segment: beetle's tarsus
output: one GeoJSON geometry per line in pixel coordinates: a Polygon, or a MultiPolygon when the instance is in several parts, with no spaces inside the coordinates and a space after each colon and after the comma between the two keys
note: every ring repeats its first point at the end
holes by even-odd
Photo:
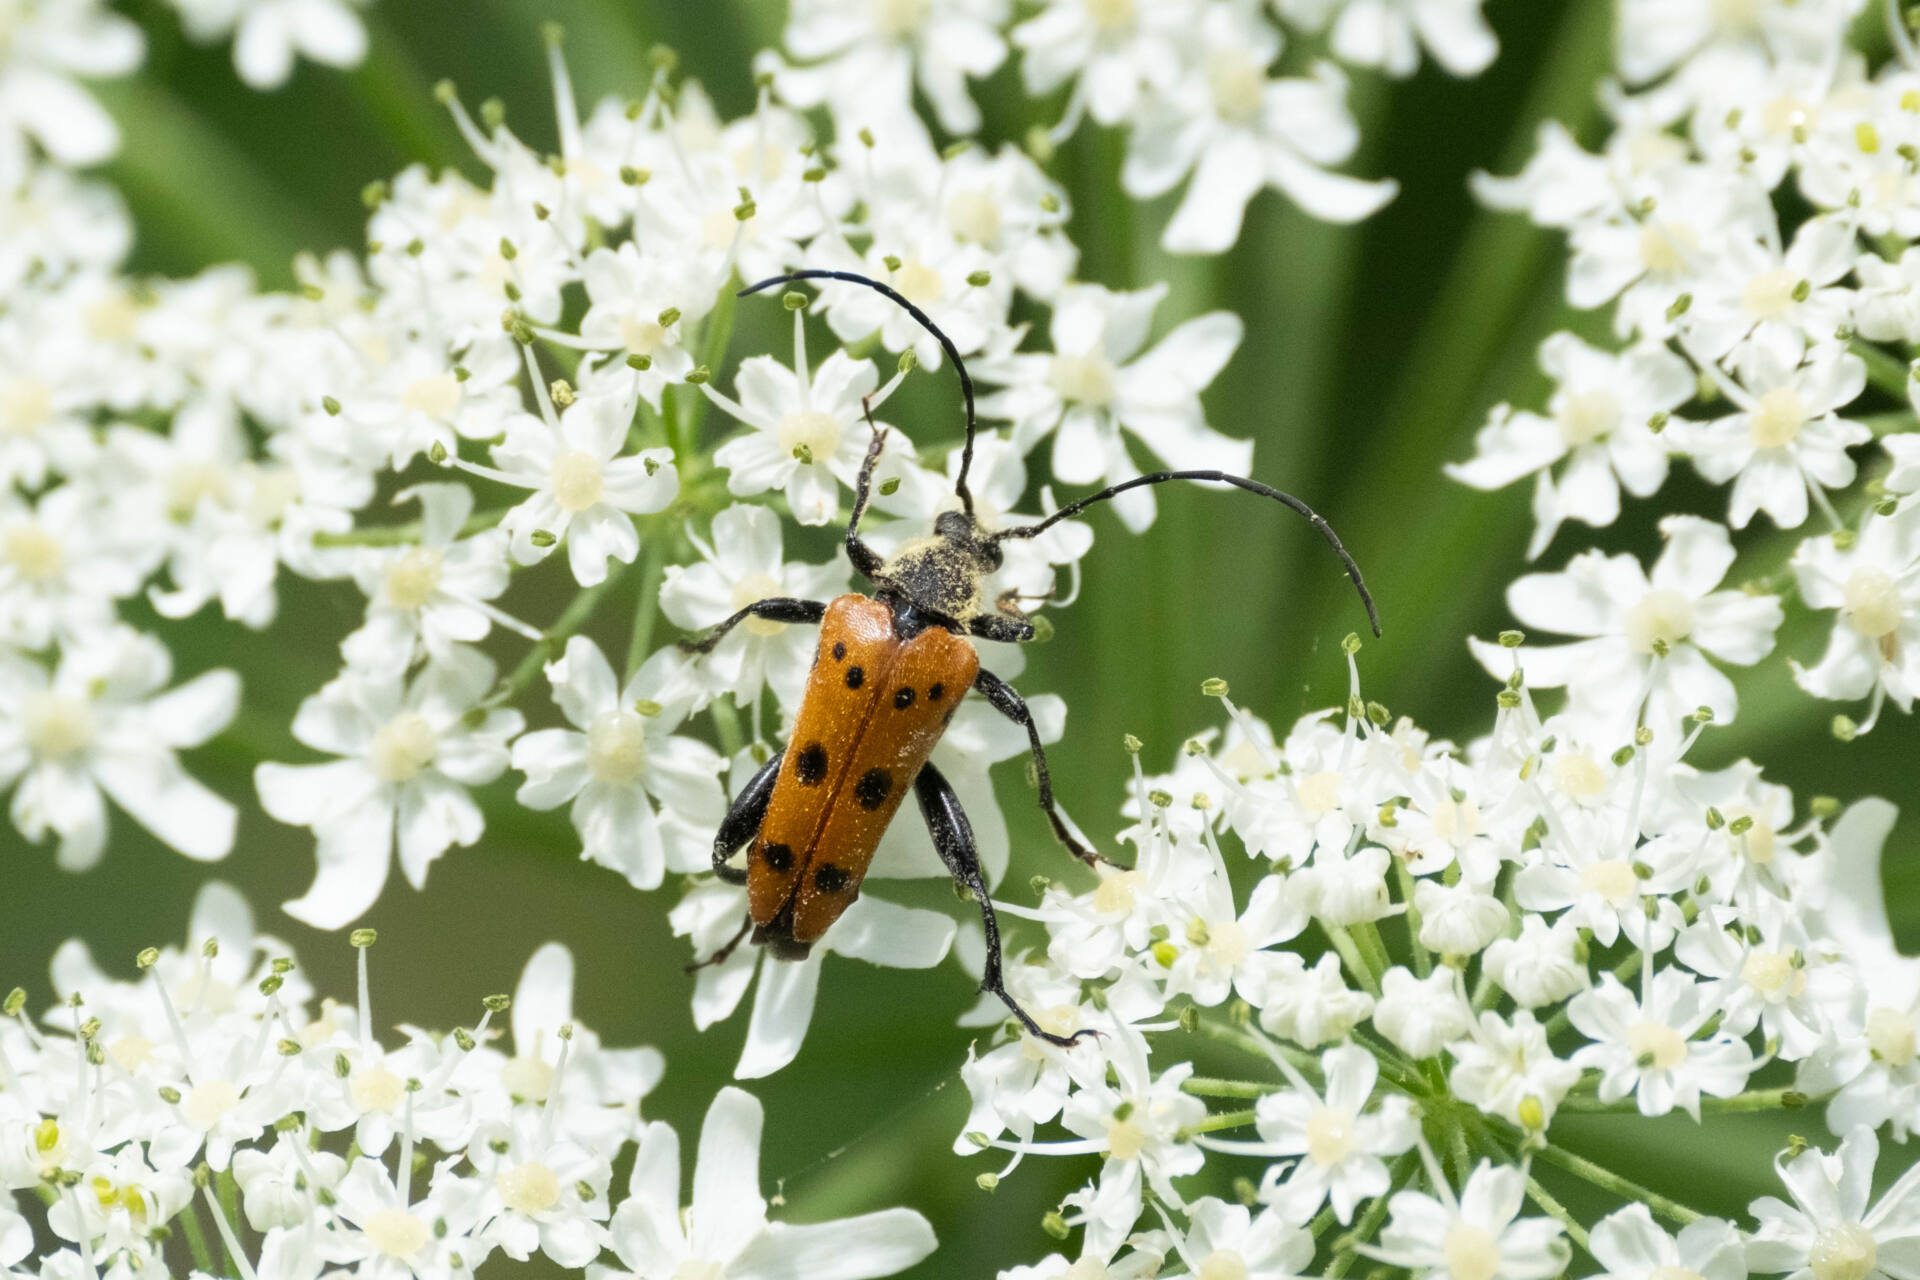
{"type": "Polygon", "coordinates": [[[692,974],[702,969],[724,963],[738,947],[748,934],[753,923],[750,914],[729,941],[705,959],[689,963],[683,967],[685,973],[692,974]]]}

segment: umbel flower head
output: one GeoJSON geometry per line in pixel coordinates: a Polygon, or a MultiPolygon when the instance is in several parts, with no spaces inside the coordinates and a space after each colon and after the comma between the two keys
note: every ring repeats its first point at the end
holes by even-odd
{"type": "MultiPolygon", "coordinates": [[[[196,861],[227,855],[252,810],[313,834],[312,888],[283,908],[308,926],[344,930],[380,903],[396,863],[414,892],[471,874],[453,849],[537,829],[622,895],[672,888],[694,1022],[705,1032],[749,1004],[734,1076],[750,1081],[832,1049],[809,1032],[829,968],[990,971],[985,929],[890,882],[947,877],[954,851],[895,823],[858,898],[804,960],[785,962],[746,940],[746,892],[714,871],[715,831],[791,734],[818,639],[794,618],[855,580],[828,528],[864,499],[862,534],[884,558],[959,505],[994,532],[1061,510],[1052,486],[1131,482],[1151,468],[1252,470],[1213,396],[1249,320],[1197,299],[1187,265],[1157,284],[1091,278],[1075,241],[1122,204],[1168,199],[1126,237],[1179,256],[1231,254],[1267,188],[1314,220],[1353,223],[1396,196],[1347,101],[1426,59],[1471,76],[1498,51],[1476,0],[792,1],[745,110],[731,115],[661,52],[625,95],[582,104],[550,31],[556,143],[438,91],[475,165],[410,169],[370,188],[367,249],[297,262],[298,292],[264,292],[239,268],[174,281],[127,274],[134,227],[112,189],[72,168],[111,156],[121,128],[76,80],[130,73],[145,47],[135,23],[88,0],[34,0],[0,22],[0,779],[13,829],[79,872],[132,823],[196,861]],[[319,633],[323,667],[283,664],[292,743],[273,738],[226,662],[194,659],[194,628],[269,629],[319,633]],[[903,418],[898,390],[967,360],[984,428],[903,418]],[[1111,136],[1116,172],[1070,192],[1055,154],[1089,117],[1111,136]],[[892,294],[839,280],[741,300],[740,287],[806,267],[864,273],[892,294]],[[732,341],[737,312],[784,307],[779,356],[732,341]],[[740,625],[698,660],[674,641],[735,618],[740,625]],[[236,758],[252,769],[247,812],[215,784],[236,758]],[[1015,86],[1059,101],[986,104],[1015,86]]],[[[954,1144],[985,1192],[1048,1157],[1079,1162],[1018,1277],[1338,1277],[1361,1265],[1450,1280],[1920,1277],[1913,1174],[1872,1195],[1874,1164],[1920,1126],[1920,963],[1897,952],[1877,870],[1893,806],[1796,795],[1717,735],[1726,722],[1797,705],[1747,688],[1745,670],[1780,660],[1813,697],[1867,705],[1834,727],[1849,742],[1912,704],[1920,314],[1914,163],[1920,56],[1897,12],[1882,47],[1861,45],[1858,0],[1654,5],[1622,5],[1596,152],[1553,123],[1518,176],[1477,180],[1482,198],[1566,235],[1568,304],[1602,312],[1541,344],[1542,397],[1495,407],[1452,477],[1488,490],[1533,476],[1536,567],[1506,589],[1518,630],[1471,647],[1495,682],[1486,714],[1444,742],[1362,693],[1360,639],[1345,642],[1346,701],[1269,721],[1209,680],[1220,718],[1174,751],[1130,739],[1117,809],[1114,861],[1009,879],[1012,840],[992,768],[1059,739],[1065,705],[1035,689],[1020,725],[969,699],[931,757],[966,811],[1024,1025],[986,996],[951,1040],[971,1105],[954,1144]],[[1648,1186],[1594,1158],[1585,1127],[1791,1108],[1828,1125],[1779,1157],[1782,1188],[1737,1223],[1704,1217],[1676,1176],[1648,1186]],[[1659,544],[1586,543],[1629,516],[1659,544]]],[[[0,1028],[0,1178],[0,1264],[50,1278],[214,1271],[213,1242],[242,1275],[457,1275],[529,1261],[649,1280],[887,1276],[930,1257],[932,1228],[909,1207],[794,1225],[759,1176],[763,1108],[736,1086],[713,1090],[688,1182],[674,1127],[641,1114],[666,1065],[650,1048],[610,1048],[576,1018],[573,953],[554,942],[455,1031],[380,1028],[365,928],[354,999],[320,999],[234,891],[207,886],[184,947],[137,951],[137,979],[77,941],[56,953],[49,1013],[10,996],[0,1028]]],[[[174,1],[191,39],[227,38],[248,84],[280,84],[295,61],[358,62],[366,28],[342,0],[174,1]]],[[[977,603],[1033,616],[1073,600],[1094,527],[1066,522],[1004,556],[977,603]]],[[[1144,486],[1119,498],[1122,526],[1147,531],[1157,507],[1144,486]]],[[[1012,681],[1022,657],[983,644],[985,668],[1012,681]]],[[[912,1180],[961,1174],[939,1153],[912,1180]]]]}

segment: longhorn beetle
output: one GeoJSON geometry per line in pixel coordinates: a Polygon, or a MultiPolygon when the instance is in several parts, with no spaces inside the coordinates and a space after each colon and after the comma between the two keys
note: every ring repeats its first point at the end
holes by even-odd
{"type": "Polygon", "coordinates": [[[859,474],[845,541],[849,561],[874,587],[874,595],[845,594],[829,603],[778,597],[753,602],[681,648],[691,654],[707,654],[737,625],[750,618],[786,624],[821,624],[820,643],[786,751],[760,769],[736,798],[713,840],[713,869],[723,881],[748,888],[749,913],[738,934],[706,964],[725,958],[751,929],[753,941],[784,961],[801,959],[856,897],[878,843],[909,788],[914,792],[940,858],[980,908],[987,945],[982,990],[996,995],[1031,1034],[1056,1045],[1069,1045],[1088,1030],[1065,1037],[1045,1032],[1004,988],[996,914],[983,881],[970,824],[950,785],[928,758],[970,688],[1028,732],[1040,804],[1061,844],[1090,865],[1102,859],[1078,840],[1057,811],[1039,733],[1021,695],[980,665],[971,638],[1017,643],[1034,639],[1035,627],[1009,595],[983,608],[981,582],[1002,565],[1001,542],[1029,539],[1090,506],[1137,487],[1177,480],[1221,482],[1282,503],[1308,519],[1339,557],[1379,635],[1378,614],[1358,567],[1327,522],[1298,498],[1246,478],[1206,469],[1144,474],[1073,502],[1034,524],[989,531],[976,519],[968,479],[976,433],[973,385],[958,350],[922,310],[883,282],[839,270],[803,270],[754,283],[740,297],[801,280],[833,280],[872,288],[903,308],[935,338],[958,372],[965,407],[965,434],[955,491],[961,509],[939,513],[929,535],[909,541],[885,559],[858,536],[886,433],[876,427],[859,474]],[[733,853],[750,844],[745,869],[729,865],[733,853]]]}

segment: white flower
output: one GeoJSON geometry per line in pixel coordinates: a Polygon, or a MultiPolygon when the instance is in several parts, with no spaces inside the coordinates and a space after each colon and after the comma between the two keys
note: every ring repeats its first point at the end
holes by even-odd
{"type": "Polygon", "coordinates": [[[1330,44],[1336,56],[1354,65],[1377,67],[1398,78],[1410,77],[1418,68],[1420,45],[1452,76],[1475,76],[1494,61],[1499,43],[1480,11],[1485,0],[1272,0],[1276,10],[1283,16],[1314,30],[1325,24],[1330,12],[1337,11],[1330,44]]]}
{"type": "Polygon", "coordinates": [[[1497,489],[1529,473],[1538,474],[1533,502],[1536,528],[1526,554],[1531,560],[1547,548],[1562,521],[1570,518],[1595,527],[1610,526],[1619,514],[1621,488],[1638,497],[1650,497],[1664,482],[1668,473],[1667,446],[1652,428],[1697,393],[1691,367],[1663,345],[1643,344],[1618,353],[1598,351],[1570,333],[1553,334],[1540,345],[1540,365],[1557,384],[1545,415],[1499,407],[1475,439],[1475,458],[1443,468],[1448,476],[1479,489],[1497,489]]]}
{"type": "MultiPolygon", "coordinates": [[[[485,638],[495,620],[506,617],[488,603],[508,587],[507,537],[500,529],[485,529],[468,538],[460,536],[473,507],[473,492],[464,485],[426,484],[396,494],[396,503],[417,498],[421,505],[420,537],[416,543],[389,548],[364,548],[356,555],[353,570],[356,583],[368,597],[367,622],[342,643],[348,662],[370,667],[409,661],[418,648],[433,656],[444,655],[454,644],[473,644],[485,638]]],[[[512,623],[513,630],[530,631],[524,624],[512,623]]]]}
{"type": "Polygon", "coordinates": [[[1548,1218],[1519,1218],[1525,1199],[1525,1172],[1519,1167],[1494,1165],[1483,1160],[1474,1169],[1457,1199],[1436,1168],[1429,1173],[1438,1196],[1410,1190],[1396,1193],[1389,1202],[1391,1217],[1378,1246],[1360,1245],[1360,1252],[1389,1264],[1423,1271],[1430,1280],[1547,1280],[1565,1269],[1571,1252],[1558,1223],[1548,1218]]]}
{"type": "Polygon", "coordinates": [[[1561,1099],[1580,1078],[1580,1068],[1554,1057],[1545,1029],[1530,1011],[1517,1011],[1509,1024],[1493,1012],[1482,1012],[1472,1036],[1448,1048],[1456,1062],[1449,1076],[1449,1086],[1460,1100],[1516,1125],[1545,1127],[1561,1099]]]}
{"type": "Polygon", "coordinates": [[[1686,436],[1696,469],[1713,484],[1734,480],[1727,519],[1733,528],[1745,528],[1757,511],[1765,511],[1780,528],[1796,528],[1806,520],[1809,493],[1850,485],[1857,467],[1845,451],[1872,438],[1869,427],[1837,417],[1835,412],[1859,397],[1866,383],[1864,362],[1836,343],[1813,350],[1804,366],[1778,360],[1771,352],[1756,352],[1742,386],[1728,382],[1722,388],[1740,411],[1692,428],[1686,436]]]}
{"type": "Polygon", "coordinates": [[[1176,1063],[1155,1078],[1145,1038],[1133,1028],[1121,1027],[1101,1043],[1109,1050],[1101,1079],[1079,1078],[1080,1087],[1063,1108],[1061,1123],[1086,1141],[1065,1148],[1105,1155],[1095,1198],[1102,1203],[1087,1232],[1089,1247],[1108,1248],[1127,1234],[1125,1227],[1138,1217],[1144,1187],[1149,1186],[1165,1203],[1178,1208],[1184,1204],[1171,1179],[1200,1171],[1204,1157],[1186,1130],[1206,1117],[1206,1105],[1179,1086],[1194,1073],[1192,1062],[1176,1063]]]}
{"type": "MultiPolygon", "coordinates": [[[[792,516],[802,524],[825,524],[838,512],[840,483],[853,487],[871,436],[863,417],[863,396],[877,408],[895,383],[880,391],[877,372],[871,362],[854,359],[838,348],[815,370],[808,365],[801,312],[795,312],[795,364],[790,370],[766,355],[744,360],[736,376],[737,402],[702,384],[701,391],[725,412],[754,430],[718,447],[713,462],[729,470],[728,491],[738,498],[783,488],[792,516]]],[[[889,449],[901,448],[895,436],[888,441],[889,449]]]]}
{"type": "Polygon", "coordinates": [[[1414,907],[1420,917],[1419,940],[1422,946],[1443,955],[1468,956],[1475,954],[1503,935],[1509,924],[1509,909],[1491,892],[1492,882],[1463,879],[1452,885],[1424,878],[1415,886],[1414,907]]]}
{"type": "MultiPolygon", "coordinates": [[[[694,541],[703,560],[693,565],[667,565],[660,593],[661,611],[676,625],[696,634],[719,623],[750,604],[777,597],[819,600],[837,596],[847,585],[845,561],[839,558],[819,566],[784,559],[781,524],[777,512],[762,506],[734,504],[712,518],[709,542],[694,541]]],[[[751,707],[770,686],[784,707],[797,707],[818,642],[815,628],[750,617],[688,668],[688,676],[707,692],[730,692],[739,705],[751,707]]]]}
{"type": "Polygon", "coordinates": [[[1259,1024],[1269,1032],[1307,1048],[1342,1039],[1374,1010],[1373,997],[1346,987],[1338,956],[1328,951],[1310,969],[1295,952],[1277,953],[1278,963],[1263,971],[1265,990],[1248,994],[1249,1001],[1260,1009],[1259,1024]]]}
{"type": "Polygon", "coordinates": [[[1826,651],[1818,663],[1808,668],[1792,662],[1796,682],[1815,696],[1838,700],[1886,697],[1905,712],[1920,689],[1920,580],[1912,571],[1920,556],[1920,507],[1908,506],[1890,516],[1869,515],[1849,549],[1842,550],[1831,537],[1808,537],[1794,554],[1793,567],[1803,601],[1811,608],[1837,610],[1826,651]]]}
{"type": "Polygon", "coordinates": [[[609,1216],[608,1189],[612,1174],[610,1159],[556,1134],[543,1113],[522,1111],[509,1124],[480,1127],[469,1149],[478,1175],[487,1181],[482,1213],[487,1222],[483,1233],[510,1257],[525,1262],[537,1249],[560,1267],[582,1267],[598,1258],[606,1237],[599,1224],[609,1216]]]}
{"type": "Polygon", "coordinates": [[[1740,1092],[1757,1063],[1747,1045],[1722,1030],[1696,1041],[1706,1022],[1720,1012],[1707,987],[1680,970],[1664,969],[1646,979],[1644,999],[1639,1001],[1611,974],[1603,974],[1599,985],[1573,998],[1567,1010],[1571,1023],[1592,1042],[1572,1055],[1573,1065],[1596,1068],[1601,1074],[1598,1090],[1601,1100],[1611,1102],[1633,1092],[1642,1115],[1662,1115],[1678,1106],[1699,1122],[1701,1094],[1728,1097],[1740,1092]]]}
{"type": "Polygon", "coordinates": [[[74,78],[108,78],[126,75],[137,67],[144,54],[144,37],[136,24],[94,0],[32,0],[8,15],[7,49],[0,63],[0,166],[13,173],[22,169],[29,138],[63,166],[77,167],[97,164],[112,157],[119,147],[120,133],[115,121],[74,78]]]}
{"type": "Polygon", "coordinates": [[[366,30],[350,4],[337,0],[170,0],[180,10],[184,26],[192,38],[206,43],[234,30],[233,62],[242,80],[255,90],[279,89],[291,75],[296,54],[340,69],[357,67],[366,54],[366,30]]]}
{"type": "Polygon", "coordinates": [[[1310,78],[1269,79],[1268,70],[1280,53],[1280,35],[1249,6],[1209,5],[1190,34],[1197,46],[1173,84],[1151,94],[1139,113],[1121,178],[1127,195],[1148,199],[1169,191],[1191,172],[1192,179],[1161,241],[1170,252],[1219,253],[1231,247],[1239,235],[1246,204],[1266,185],[1277,187],[1311,216],[1333,223],[1354,223],[1379,210],[1398,190],[1391,180],[1368,182],[1327,171],[1350,158],[1358,147],[1359,129],[1345,106],[1346,78],[1329,63],[1315,64],[1310,78]]]}
{"type": "Polygon", "coordinates": [[[891,1209],[835,1221],[802,1225],[769,1222],[758,1169],[764,1111],[757,1099],[731,1086],[718,1092],[703,1124],[689,1205],[682,1207],[679,1140],[672,1128],[656,1121],[642,1132],[626,1198],[610,1222],[611,1247],[628,1270],[598,1269],[598,1275],[643,1280],[675,1276],[712,1280],[863,1280],[895,1274],[926,1258],[936,1247],[932,1230],[921,1215],[908,1209],[891,1209]]]}
{"type": "MultiPolygon", "coordinates": [[[[902,907],[868,894],[856,899],[802,961],[763,960],[763,948],[742,943],[725,961],[699,969],[693,996],[694,1025],[703,1029],[733,1013],[758,970],[760,979],[735,1079],[767,1077],[797,1056],[813,1014],[824,959],[829,952],[895,968],[930,969],[945,957],[956,933],[952,919],[937,912],[902,907]]],[[[709,957],[737,935],[747,910],[747,890],[715,881],[695,884],[669,915],[676,936],[690,935],[697,955],[709,957]]]]}
{"type": "Polygon", "coordinates": [[[1382,994],[1370,1019],[1377,1030],[1403,1052],[1416,1059],[1431,1057],[1472,1030],[1472,1011],[1456,985],[1454,971],[1444,965],[1436,967],[1425,979],[1417,978],[1406,967],[1395,965],[1382,976],[1382,994]]]}
{"type": "Polygon", "coordinates": [[[678,476],[671,449],[657,448],[624,455],[637,397],[633,372],[622,369],[584,384],[556,422],[521,413],[505,422],[506,440],[492,449],[497,470],[467,467],[484,477],[534,491],[533,495],[507,513],[499,526],[510,535],[512,559],[521,564],[538,563],[558,542],[566,542],[571,572],[582,587],[605,581],[608,558],[631,564],[640,546],[630,515],[663,510],[678,493],[678,476]]]}
{"type": "Polygon", "coordinates": [[[1540,915],[1527,914],[1522,919],[1518,937],[1497,939],[1488,947],[1483,958],[1483,972],[1506,991],[1522,1009],[1556,1003],[1584,988],[1589,980],[1586,966],[1576,953],[1579,945],[1578,922],[1567,914],[1550,924],[1540,915]]]}
{"type": "Polygon", "coordinates": [[[1590,1251],[1604,1269],[1602,1280],[1659,1280],[1683,1270],[1707,1280],[1743,1280],[1749,1273],[1741,1233],[1730,1222],[1706,1217],[1686,1225],[1675,1237],[1658,1228],[1645,1204],[1633,1204],[1596,1222],[1591,1229],[1590,1251]]]}
{"type": "Polygon", "coordinates": [[[663,704],[656,696],[675,655],[670,649],[657,652],[622,689],[605,657],[591,640],[577,635],[568,641],[563,657],[545,667],[556,701],[574,729],[540,729],[517,738],[512,747],[512,766],[528,775],[515,798],[532,809],[548,809],[572,800],[571,818],[583,842],[582,857],[621,872],[638,889],[658,888],[669,863],[682,872],[706,869],[712,830],[725,815],[726,801],[719,784],[723,760],[707,743],[673,734],[685,709],[663,704]],[[655,814],[655,798],[664,814],[655,814]]]}
{"type": "Polygon", "coordinates": [[[1873,1131],[1863,1126],[1851,1129],[1836,1152],[1829,1154],[1812,1149],[1782,1154],[1774,1165],[1794,1203],[1790,1205],[1774,1197],[1761,1197],[1749,1206],[1760,1227],[1747,1238],[1747,1262],[1755,1273],[1788,1273],[1787,1280],[1898,1280],[1913,1273],[1920,1250],[1920,1166],[1912,1166],[1870,1206],[1873,1172],[1880,1146],[1873,1131]]]}
{"type": "Polygon", "coordinates": [[[799,0],[792,7],[782,39],[793,56],[816,64],[780,72],[775,81],[783,98],[799,107],[829,103],[850,133],[878,114],[912,115],[912,92],[916,84],[933,106],[942,128],[953,134],[971,134],[980,128],[980,114],[969,94],[966,80],[990,75],[1005,57],[1006,47],[999,30],[1006,17],[1007,0],[799,0]]]}
{"type": "Polygon", "coordinates": [[[1286,1222],[1305,1223],[1329,1202],[1341,1223],[1350,1223],[1359,1203],[1384,1193],[1391,1183],[1384,1157],[1397,1156],[1414,1146],[1420,1123],[1407,1097],[1387,1093],[1371,1108],[1379,1067],[1371,1052],[1349,1042],[1321,1054],[1320,1067],[1326,1083],[1324,1097],[1299,1078],[1292,1087],[1261,1098],[1254,1109],[1262,1143],[1207,1143],[1222,1149],[1263,1156],[1297,1157],[1290,1167],[1279,1162],[1269,1166],[1259,1194],[1286,1222]]]}
{"type": "Polygon", "coordinates": [[[1808,347],[1829,343],[1850,318],[1849,292],[1833,283],[1852,269],[1856,253],[1855,228],[1839,217],[1816,217],[1802,224],[1786,252],[1739,236],[1716,237],[1691,291],[1691,304],[1677,322],[1684,348],[1697,356],[1723,362],[1749,381],[1763,368],[1792,369],[1800,363],[1808,347]]]}
{"type": "MultiPolygon", "coordinates": [[[[1014,354],[980,364],[980,377],[1006,386],[982,401],[982,414],[1012,418],[1014,444],[1025,453],[1051,432],[1053,473],[1065,484],[1117,483],[1141,474],[1128,454],[1121,429],[1134,433],[1149,450],[1173,467],[1216,469],[1244,474],[1251,462],[1252,444],[1227,437],[1207,426],[1199,397],[1238,347],[1243,335],[1242,321],[1230,312],[1215,312],[1184,322],[1142,355],[1154,310],[1167,293],[1165,284],[1125,294],[1086,284],[1065,289],[1055,303],[1050,331],[1053,354],[1014,354]]],[[[1118,496],[1113,505],[1127,526],[1138,533],[1152,523],[1156,506],[1149,488],[1118,496]]]]}
{"type": "Polygon", "coordinates": [[[1714,590],[1732,566],[1735,554],[1725,527],[1691,516],[1669,516],[1660,525],[1667,544],[1649,576],[1631,555],[1608,556],[1598,551],[1581,552],[1562,573],[1526,575],[1509,586],[1507,603],[1521,623],[1543,630],[1588,638],[1557,647],[1525,647],[1511,651],[1473,640],[1473,651],[1490,673],[1504,679],[1517,657],[1529,686],[1567,686],[1575,704],[1626,739],[1641,696],[1647,700],[1646,722],[1659,733],[1676,731],[1683,717],[1705,705],[1719,722],[1732,719],[1738,704],[1732,682],[1708,661],[1708,655],[1736,665],[1750,665],[1770,652],[1784,613],[1777,597],[1749,595],[1737,590],[1714,590]]]}
{"type": "Polygon", "coordinates": [[[162,841],[196,860],[222,859],[231,848],[237,815],[231,804],[185,773],[175,752],[204,743],[227,726],[237,710],[241,683],[231,670],[212,670],[163,693],[172,676],[172,655],[152,636],[121,629],[99,634],[63,651],[53,673],[0,647],[0,790],[12,786],[11,818],[24,838],[38,842],[50,832],[59,837],[58,863],[75,872],[93,867],[104,850],[108,828],[103,793],[162,841]]]}
{"type": "Polygon", "coordinates": [[[1197,12],[1194,4],[1165,2],[1143,5],[1127,0],[1045,0],[1036,14],[1012,28],[1011,42],[1022,51],[1021,76],[1030,95],[1043,96],[1072,78],[1074,86],[1060,134],[1071,131],[1083,110],[1101,125],[1116,127],[1136,114],[1145,90],[1168,88],[1179,72],[1182,28],[1197,12]]]}
{"type": "MultiPolygon", "coordinates": [[[[1234,1280],[1291,1280],[1305,1273],[1314,1255],[1313,1238],[1292,1218],[1271,1209],[1255,1217],[1247,1207],[1206,1196],[1188,1206],[1189,1231],[1174,1244],[1195,1277],[1230,1277],[1234,1280]]],[[[1120,1276],[1120,1272],[1109,1270],[1109,1276],[1120,1276]]]]}
{"type": "Polygon", "coordinates": [[[452,845],[472,845],[483,831],[484,817],[466,789],[498,778],[508,764],[507,742],[525,723],[519,711],[497,707],[483,712],[476,724],[467,720],[494,681],[495,664],[477,651],[455,646],[408,681],[400,670],[376,671],[350,668],[302,703],[293,725],[294,736],[306,746],[344,758],[313,765],[261,764],[254,774],[263,809],[280,821],[315,828],[319,871],[307,895],[285,904],[288,913],[318,928],[338,928],[364,913],[381,893],[396,844],[403,874],[416,889],[423,887],[429,866],[452,845]]]}

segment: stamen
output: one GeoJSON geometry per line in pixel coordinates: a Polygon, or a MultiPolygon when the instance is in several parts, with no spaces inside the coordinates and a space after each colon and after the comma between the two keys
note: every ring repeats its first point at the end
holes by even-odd
{"type": "MultiPolygon", "coordinates": [[[[195,1083],[195,1071],[191,1046],[181,1021],[155,965],[150,960],[145,966],[161,1001],[165,1015],[183,1060],[183,1066],[190,1084],[195,1083]]],[[[147,953],[142,953],[144,959],[147,953]]]]}
{"type": "Polygon", "coordinates": [[[543,1109],[541,1128],[541,1140],[543,1147],[551,1144],[559,1112],[559,1101],[566,1070],[570,1060],[570,1050],[573,1033],[572,1024],[565,1024],[560,1029],[561,1045],[543,1109]]]}
{"type": "Polygon", "coordinates": [[[536,401],[543,419],[550,428],[557,432],[559,428],[559,420],[550,395],[547,384],[542,377],[538,362],[531,346],[523,345],[521,350],[529,376],[534,388],[536,401]]]}
{"type": "Polygon", "coordinates": [[[202,1186],[201,1191],[229,1257],[240,1271],[242,1280],[257,1280],[256,1272],[245,1254],[232,1226],[228,1221],[210,1186],[202,1186]]]}

